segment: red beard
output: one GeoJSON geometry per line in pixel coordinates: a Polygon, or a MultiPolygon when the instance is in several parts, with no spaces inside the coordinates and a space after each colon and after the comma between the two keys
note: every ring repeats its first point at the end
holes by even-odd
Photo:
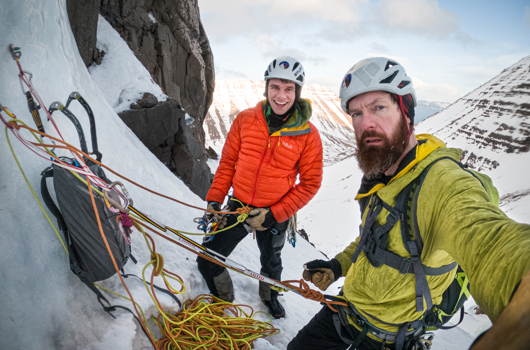
{"type": "Polygon", "coordinates": [[[396,163],[408,146],[408,132],[405,121],[402,117],[401,122],[392,134],[390,139],[385,135],[374,130],[365,131],[361,136],[360,140],[357,140],[357,148],[355,155],[360,168],[363,172],[366,178],[371,179],[376,177],[380,174],[384,172],[396,163]],[[379,138],[383,141],[383,145],[372,145],[365,143],[365,139],[370,137],[375,137],[379,138]]]}

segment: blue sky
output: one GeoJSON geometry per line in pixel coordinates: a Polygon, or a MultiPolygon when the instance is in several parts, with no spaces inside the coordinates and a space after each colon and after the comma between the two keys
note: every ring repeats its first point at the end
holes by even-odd
{"type": "Polygon", "coordinates": [[[305,66],[307,82],[325,85],[337,93],[344,74],[356,62],[369,56],[384,56],[393,58],[402,64],[413,79],[418,97],[423,100],[452,102],[478,87],[530,53],[530,0],[495,1],[491,0],[440,1],[426,0],[293,0],[289,1],[271,0],[199,0],[201,18],[213,50],[217,79],[263,79],[263,73],[272,58],[286,54],[298,58],[305,66]]]}

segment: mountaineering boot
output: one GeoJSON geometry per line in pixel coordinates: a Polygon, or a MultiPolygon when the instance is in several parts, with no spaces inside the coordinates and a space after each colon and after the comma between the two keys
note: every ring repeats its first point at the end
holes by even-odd
{"type": "Polygon", "coordinates": [[[285,316],[285,311],[283,307],[278,300],[277,295],[273,295],[275,296],[272,296],[271,300],[263,300],[264,304],[268,307],[269,311],[269,312],[275,319],[284,318],[285,316]]]}
{"type": "Polygon", "coordinates": [[[235,297],[232,280],[226,268],[220,275],[213,278],[218,297],[223,300],[232,303],[235,297]]]}

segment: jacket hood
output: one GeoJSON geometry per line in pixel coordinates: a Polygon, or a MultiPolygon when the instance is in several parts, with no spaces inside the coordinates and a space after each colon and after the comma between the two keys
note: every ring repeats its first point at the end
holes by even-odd
{"type": "Polygon", "coordinates": [[[426,167],[433,161],[441,157],[452,157],[459,162],[462,152],[460,149],[451,148],[447,148],[444,142],[432,135],[428,134],[420,134],[415,136],[418,141],[418,143],[415,148],[415,157],[406,164],[403,168],[403,164],[400,165],[401,170],[391,178],[387,184],[375,181],[376,182],[370,183],[364,176],[363,178],[361,188],[355,198],[357,200],[368,196],[385,187],[389,184],[403,177],[414,167],[421,161],[429,158],[429,161],[423,162],[420,167],[426,167]]]}

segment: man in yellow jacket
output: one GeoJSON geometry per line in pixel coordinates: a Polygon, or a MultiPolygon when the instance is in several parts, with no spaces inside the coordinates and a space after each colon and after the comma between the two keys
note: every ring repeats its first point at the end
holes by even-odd
{"type": "Polygon", "coordinates": [[[467,274],[474,299],[493,322],[492,328],[476,341],[471,349],[530,349],[530,225],[517,223],[506,216],[498,207],[498,195],[489,178],[475,174],[458,163],[463,151],[446,147],[442,141],[431,135],[415,135],[413,131],[415,96],[412,82],[401,65],[394,60],[379,57],[362,60],[352,67],[344,78],[340,93],[342,107],[351,117],[357,140],[357,159],[364,176],[356,198],[360,203],[362,215],[361,233],[357,240],[330,261],[316,260],[305,264],[304,278],[324,290],[341,276],[346,276],[341,295],[349,304],[347,313],[336,313],[325,306],[298,334],[288,346],[288,350],[333,349],[424,349],[430,348],[430,340],[425,337],[425,312],[441,302],[443,293],[454,280],[458,264],[467,274]]]}

